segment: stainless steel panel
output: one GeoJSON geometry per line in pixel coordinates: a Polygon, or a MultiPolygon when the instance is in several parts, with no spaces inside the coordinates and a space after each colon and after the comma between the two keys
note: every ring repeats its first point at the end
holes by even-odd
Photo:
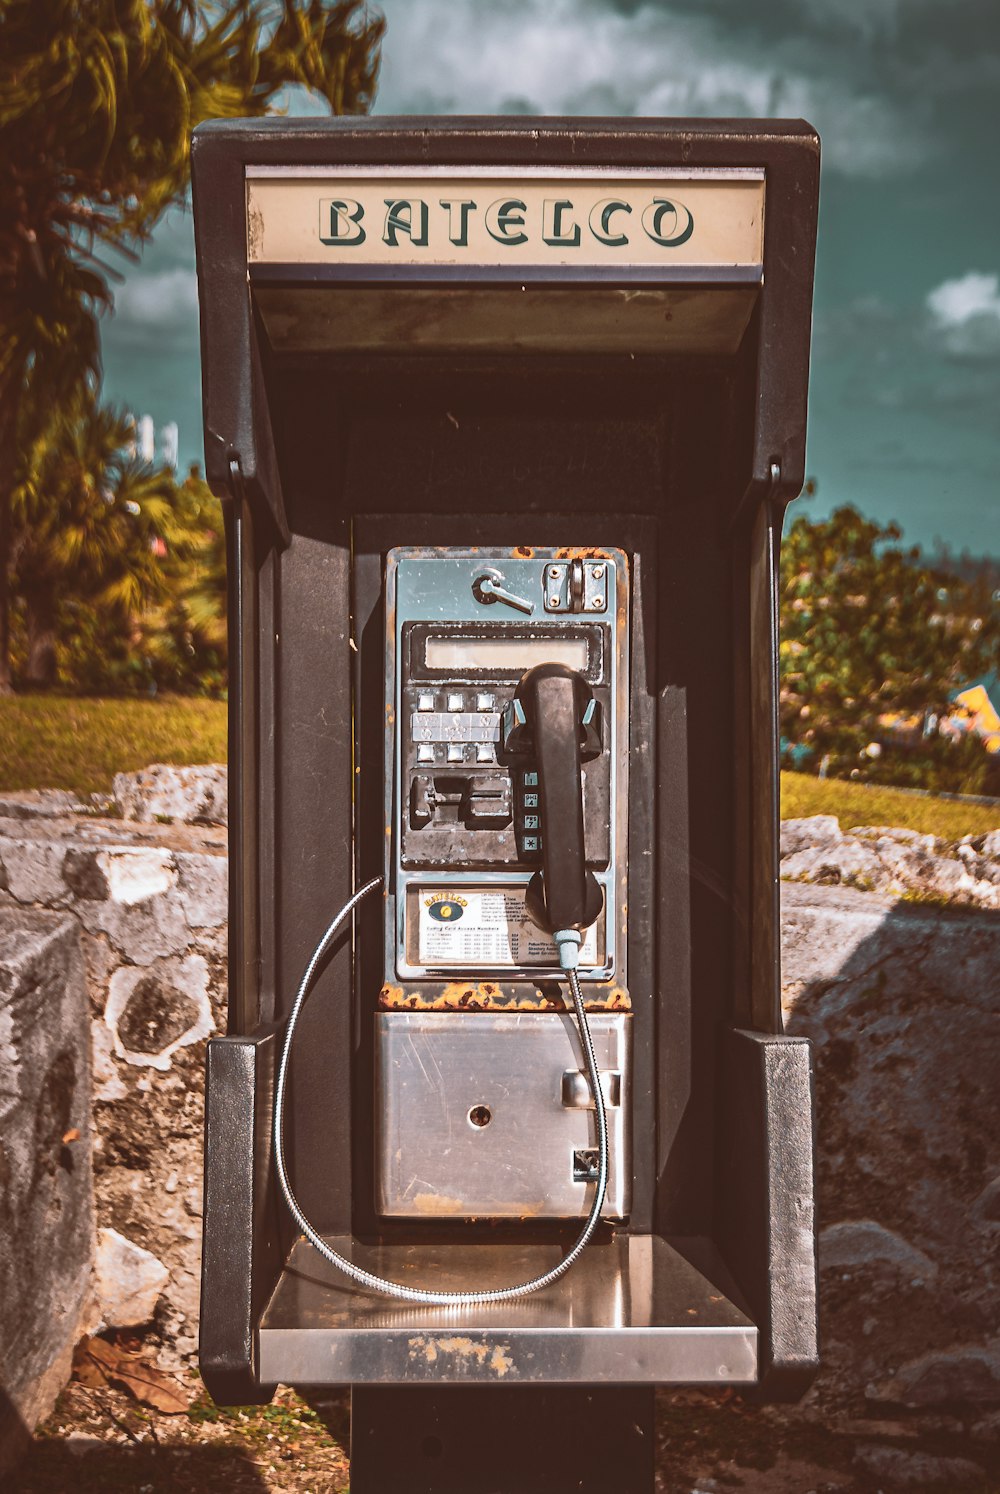
{"type": "MultiPolygon", "coordinates": [[[[708,1241],[620,1235],[606,1243],[592,1244],[565,1277],[543,1292],[516,1301],[472,1309],[418,1307],[359,1291],[300,1240],[263,1316],[258,1335],[259,1372],[262,1383],[323,1384],[483,1383],[689,1383],[750,1384],[757,1376],[758,1329],[734,1299],[729,1279],[708,1241]]],[[[336,1237],[330,1243],[349,1258],[384,1277],[454,1291],[509,1285],[547,1271],[562,1254],[555,1245],[366,1245],[350,1237],[336,1237]]]]}
{"type": "MultiPolygon", "coordinates": [[[[383,1216],[417,1218],[573,1218],[585,1215],[593,1198],[585,1154],[597,1151],[594,1111],[565,1101],[565,1074],[584,1067],[576,1020],[567,1013],[380,1012],[376,1017],[376,1141],[377,1209],[383,1216]]],[[[630,1014],[591,1014],[589,1020],[600,1072],[619,1076],[616,1085],[602,1077],[602,1090],[618,1103],[608,1103],[609,1181],[603,1216],[619,1220],[628,1214],[631,1190],[631,1154],[629,1116],[630,1014]]]]}

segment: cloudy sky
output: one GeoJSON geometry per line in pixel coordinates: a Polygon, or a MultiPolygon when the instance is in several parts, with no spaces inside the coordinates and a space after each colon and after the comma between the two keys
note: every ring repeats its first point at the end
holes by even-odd
{"type": "MultiPolygon", "coordinates": [[[[807,467],[819,486],[808,511],[819,514],[848,500],[878,519],[897,518],[912,541],[1000,555],[1000,198],[996,151],[1000,113],[1000,7],[995,0],[379,0],[388,26],[376,113],[537,113],[541,114],[805,116],[821,133],[824,155],[807,467]]],[[[181,461],[201,460],[197,311],[190,215],[178,211],[165,221],[141,263],[118,290],[116,314],[104,323],[106,389],[110,398],[179,425],[181,461]]]]}

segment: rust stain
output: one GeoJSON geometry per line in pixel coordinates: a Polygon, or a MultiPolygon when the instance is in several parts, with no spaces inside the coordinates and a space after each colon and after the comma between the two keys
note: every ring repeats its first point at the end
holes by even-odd
{"type": "MultiPolygon", "coordinates": [[[[377,1005],[384,1010],[537,1013],[567,1010],[567,1003],[555,973],[552,980],[530,987],[519,981],[505,986],[496,980],[429,982],[408,988],[388,983],[380,988],[377,1005]]],[[[631,1010],[631,1001],[627,988],[602,982],[589,987],[585,992],[585,1006],[588,1010],[605,1011],[631,1010]]]]}
{"type": "Polygon", "coordinates": [[[598,547],[567,546],[558,548],[555,553],[557,559],[612,559],[612,553],[609,549],[598,547]]]}
{"type": "Polygon", "coordinates": [[[466,1214],[465,1208],[461,1200],[434,1193],[421,1193],[414,1195],[412,1201],[414,1208],[421,1214],[427,1216],[439,1216],[452,1217],[466,1214]]]}
{"type": "Polygon", "coordinates": [[[506,992],[495,982],[480,982],[475,984],[467,982],[448,982],[440,991],[431,986],[429,993],[418,990],[407,991],[398,986],[384,985],[379,994],[379,1006],[383,1009],[401,1009],[425,1011],[445,1010],[534,1012],[565,1009],[565,1002],[557,995],[553,996],[536,988],[533,992],[523,991],[506,992]]]}
{"type": "Polygon", "coordinates": [[[534,547],[523,545],[514,546],[514,555],[523,558],[531,558],[534,554],[534,547]]]}
{"type": "Polygon", "coordinates": [[[516,1367],[508,1344],[498,1344],[492,1347],[486,1342],[478,1342],[467,1336],[432,1337],[420,1335],[408,1340],[408,1357],[412,1360],[423,1359],[427,1364],[434,1365],[441,1356],[452,1356],[455,1360],[473,1363],[479,1367],[486,1366],[501,1379],[516,1367]]]}

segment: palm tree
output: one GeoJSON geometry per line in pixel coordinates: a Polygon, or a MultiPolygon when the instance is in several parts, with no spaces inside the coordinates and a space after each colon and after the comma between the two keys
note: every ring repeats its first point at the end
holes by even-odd
{"type": "Polygon", "coordinates": [[[10,508],[17,452],[40,438],[39,424],[81,384],[95,385],[100,367],[96,316],[112,300],[107,278],[115,273],[99,256],[108,249],[134,256],[166,209],[188,190],[190,131],[205,118],[264,114],[287,85],[303,85],[322,95],[334,113],[365,112],[374,96],[384,21],[369,19],[363,0],[34,0],[0,0],[0,693],[9,689],[8,575],[11,539],[10,508]]]}

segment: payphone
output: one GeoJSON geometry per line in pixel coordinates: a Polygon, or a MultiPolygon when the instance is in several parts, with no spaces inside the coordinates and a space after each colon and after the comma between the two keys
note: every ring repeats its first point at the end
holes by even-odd
{"type": "Polygon", "coordinates": [[[209,1043],[200,1368],[213,1397],[228,1404],[268,1399],[275,1384],[352,1387],[352,1489],[396,1494],[651,1490],[655,1385],[748,1385],[772,1399],[800,1395],[817,1368],[809,1044],[782,1032],[778,954],[776,568],[783,510],[802,484],[819,142],[803,121],[453,119],[215,122],[196,131],[192,155],[202,332],[207,477],[224,502],[230,582],[230,939],[228,1031],[209,1043]]]}
{"type": "MultiPolygon", "coordinates": [[[[628,752],[628,590],[626,558],[620,551],[570,558],[556,547],[527,552],[391,550],[387,563],[386,606],[394,624],[387,652],[386,808],[394,830],[387,842],[386,1006],[377,1019],[378,1210],[385,1215],[418,1217],[429,1193],[438,1216],[569,1217],[585,1212],[585,1184],[597,1178],[589,1111],[593,1103],[559,1009],[560,967],[576,969],[592,1006],[601,1008],[612,990],[623,1005],[627,990],[624,914],[627,856],[628,752]],[[517,1011],[534,1002],[537,983],[547,985],[555,1011],[517,1011]],[[418,1059],[424,1043],[433,1050],[433,1080],[418,1059]]],[[[627,1114],[629,1014],[599,1010],[590,1020],[613,1101],[607,1215],[627,1215],[630,1174],[627,1114]]]]}

